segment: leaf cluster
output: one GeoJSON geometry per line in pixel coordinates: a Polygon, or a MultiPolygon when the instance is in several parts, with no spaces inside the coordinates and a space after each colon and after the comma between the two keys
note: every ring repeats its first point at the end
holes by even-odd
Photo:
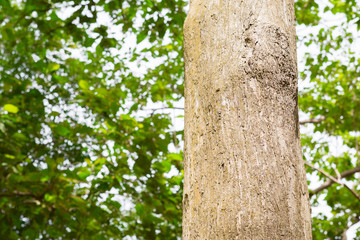
{"type": "Polygon", "coordinates": [[[125,239],[130,236],[139,239],[176,239],[181,234],[182,152],[176,147],[182,136],[182,131],[171,131],[171,115],[156,110],[146,111],[151,106],[171,108],[174,102],[182,98],[183,93],[182,74],[182,42],[181,27],[185,17],[185,2],[172,0],[164,1],[91,1],[34,0],[16,1],[5,0],[0,2],[0,159],[0,239],[125,239]],[[134,62],[147,71],[141,75],[130,65],[134,62]],[[143,64],[150,61],[159,62],[152,68],[143,64]],[[131,47],[142,42],[147,42],[148,47],[131,47]],[[125,42],[136,35],[136,42],[125,42]]]}

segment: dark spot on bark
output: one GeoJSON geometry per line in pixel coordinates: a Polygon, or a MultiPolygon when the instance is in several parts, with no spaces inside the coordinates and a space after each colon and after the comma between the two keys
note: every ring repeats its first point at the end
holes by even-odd
{"type": "Polygon", "coordinates": [[[217,18],[216,14],[212,14],[211,17],[211,19],[216,21],[217,19],[217,18]]]}
{"type": "Polygon", "coordinates": [[[251,53],[247,59],[248,63],[247,68],[243,70],[248,74],[249,74],[258,81],[263,89],[271,88],[278,93],[283,92],[281,93],[289,96],[293,96],[295,87],[293,86],[297,84],[297,68],[295,60],[291,56],[290,43],[289,38],[285,31],[277,26],[269,25],[261,26],[257,25],[254,27],[253,38],[246,37],[244,41],[246,46],[250,47],[251,53]],[[254,38],[258,44],[252,44],[254,38]]]}
{"type": "Polygon", "coordinates": [[[299,125],[299,119],[298,106],[298,102],[296,98],[296,103],[293,114],[294,114],[295,124],[296,137],[299,137],[299,130],[300,132],[299,125]]]}
{"type": "Polygon", "coordinates": [[[184,195],[183,204],[183,209],[186,211],[189,204],[189,198],[188,194],[186,194],[184,195]]]}
{"type": "Polygon", "coordinates": [[[245,39],[245,47],[250,47],[250,46],[252,42],[251,38],[247,37],[245,39]]]}

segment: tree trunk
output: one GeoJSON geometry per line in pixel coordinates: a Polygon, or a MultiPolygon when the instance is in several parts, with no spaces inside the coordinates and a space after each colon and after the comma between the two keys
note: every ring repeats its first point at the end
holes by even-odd
{"type": "Polygon", "coordinates": [[[202,240],[217,239],[221,240],[248,239],[279,239],[302,240],[311,239],[311,220],[307,186],[300,142],[298,116],[296,42],[293,0],[192,0],[184,28],[185,86],[185,140],[183,222],[183,240],[196,239],[202,240]]]}

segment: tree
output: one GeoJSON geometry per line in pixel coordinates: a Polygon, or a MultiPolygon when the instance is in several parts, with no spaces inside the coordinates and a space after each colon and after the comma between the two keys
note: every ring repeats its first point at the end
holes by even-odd
{"type": "Polygon", "coordinates": [[[298,118],[297,87],[297,70],[294,13],[293,1],[221,1],[192,1],[184,27],[185,89],[185,133],[183,239],[311,239],[311,222],[307,188],[301,150],[298,118]]]}
{"type": "MultiPolygon", "coordinates": [[[[1,0],[0,5],[0,239],[177,239],[181,237],[182,165],[182,129],[173,129],[172,120],[183,112],[172,107],[183,107],[177,102],[183,98],[182,26],[187,10],[187,0],[98,0],[94,1],[38,0],[1,0]]],[[[311,187],[310,192],[313,209],[313,239],[338,239],[360,220],[360,203],[354,194],[359,195],[357,148],[358,144],[359,54],[353,50],[358,46],[359,5],[357,0],[295,0],[295,12],[299,29],[298,43],[301,54],[300,81],[311,82],[299,91],[302,127],[308,129],[302,139],[305,160],[314,167],[306,167],[311,185],[317,181],[324,184],[323,190],[311,187]],[[318,213],[317,207],[326,204],[332,210],[318,213]],[[333,148],[342,148],[341,152],[333,152],[333,148]],[[334,146],[334,139],[343,143],[334,146]],[[331,23],[323,18],[335,19],[331,23]],[[339,181],[337,171],[343,178],[339,181]]]]}

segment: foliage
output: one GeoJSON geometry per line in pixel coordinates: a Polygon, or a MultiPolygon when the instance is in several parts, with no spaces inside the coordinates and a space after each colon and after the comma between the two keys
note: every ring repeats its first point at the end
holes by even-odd
{"type": "Polygon", "coordinates": [[[169,114],[161,114],[155,108],[151,111],[140,111],[151,106],[172,107],[172,102],[179,100],[183,96],[181,51],[182,47],[181,27],[185,16],[183,9],[186,5],[181,1],[86,1],[36,0],[16,1],[2,0],[0,7],[0,68],[1,88],[0,104],[1,108],[0,127],[0,239],[122,239],[128,236],[135,236],[139,239],[176,239],[181,233],[181,181],[182,155],[179,150],[169,151],[169,144],[177,145],[183,132],[170,132],[171,122],[169,114]],[[130,63],[143,64],[143,62],[161,60],[159,64],[142,74],[131,68],[130,63]],[[140,49],[126,48],[126,41],[134,36],[137,44],[147,41],[151,47],[140,49]],[[100,24],[103,18],[110,19],[109,23],[100,24]]]}
{"type": "MultiPolygon", "coordinates": [[[[340,178],[340,184],[334,183],[327,186],[325,182],[333,182],[325,175],[313,168],[307,168],[308,172],[317,177],[325,184],[323,188],[311,189],[310,193],[313,207],[319,206],[323,197],[325,202],[331,209],[331,214],[321,213],[313,217],[313,239],[342,239],[348,228],[360,221],[360,189],[358,177],[360,171],[359,132],[360,128],[359,121],[360,100],[359,67],[360,62],[356,32],[360,30],[360,6],[356,0],[331,0],[322,2],[322,8],[312,0],[302,4],[302,8],[306,4],[311,5],[312,12],[319,15],[311,17],[308,13],[299,13],[302,23],[316,26],[316,30],[299,40],[308,47],[304,59],[305,67],[301,75],[307,86],[300,93],[299,103],[301,110],[309,116],[313,125],[308,133],[303,136],[302,141],[305,157],[307,161],[336,178],[340,178]],[[326,23],[318,16],[325,16],[329,19],[336,19],[335,23],[326,23]],[[346,184],[353,192],[347,189],[346,184]]],[[[358,227],[357,232],[357,239],[360,239],[360,232],[358,227]]]]}
{"type": "MultiPolygon", "coordinates": [[[[183,96],[182,26],[185,16],[186,1],[178,0],[99,0],[95,1],[35,0],[12,1],[0,0],[0,7],[0,171],[0,239],[126,239],[132,237],[139,239],[178,239],[181,235],[182,153],[178,145],[182,138],[182,131],[173,131],[171,116],[161,109],[171,109],[183,96]]],[[[312,134],[303,137],[304,152],[307,160],[336,177],[336,170],[343,172],[358,166],[358,115],[360,88],[358,81],[360,59],[348,49],[355,39],[347,29],[354,25],[360,27],[359,8],[355,0],[329,0],[329,8],[321,9],[315,0],[297,0],[295,6],[298,23],[311,27],[319,27],[322,11],[345,16],[345,23],[329,28],[324,27],[316,34],[310,35],[298,41],[319,49],[319,55],[307,54],[302,78],[310,82],[310,87],[300,92],[300,108],[312,118],[327,117],[322,121],[314,124],[314,131],[343,139],[346,150],[341,156],[332,155],[328,142],[316,140],[312,134]],[[340,58],[335,52],[343,51],[340,58]]],[[[360,219],[359,202],[352,193],[342,186],[334,184],[312,196],[312,204],[316,206],[322,193],[332,210],[333,216],[315,215],[313,229],[314,239],[338,239],[346,228],[360,219]]],[[[357,186],[355,174],[347,176],[347,183],[357,186]]],[[[325,183],[326,177],[309,167],[309,173],[315,172],[325,183]]]]}

